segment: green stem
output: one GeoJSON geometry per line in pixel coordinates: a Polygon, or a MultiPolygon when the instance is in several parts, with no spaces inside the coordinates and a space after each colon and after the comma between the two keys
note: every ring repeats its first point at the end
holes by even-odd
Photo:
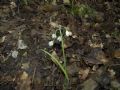
{"type": "Polygon", "coordinates": [[[60,29],[60,34],[62,39],[61,43],[62,51],[64,62],[64,67],[66,71],[66,58],[64,48],[64,40],[63,35],[61,31],[61,26],[60,29]]]}
{"type": "MultiPolygon", "coordinates": [[[[62,39],[61,43],[62,51],[64,62],[64,68],[67,73],[66,64],[66,57],[64,47],[64,40],[63,35],[61,31],[61,25],[60,27],[59,31],[60,29],[60,34],[62,39]]],[[[69,80],[65,78],[64,83],[63,90],[67,90],[68,82],[69,80]]]]}

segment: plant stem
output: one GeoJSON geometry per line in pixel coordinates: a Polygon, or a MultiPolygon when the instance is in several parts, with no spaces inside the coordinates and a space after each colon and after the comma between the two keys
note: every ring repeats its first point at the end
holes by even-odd
{"type": "MultiPolygon", "coordinates": [[[[64,62],[64,68],[67,73],[66,64],[66,57],[64,47],[64,40],[63,35],[61,31],[61,25],[60,27],[59,31],[60,29],[60,34],[62,39],[61,43],[62,51],[64,62]]],[[[69,80],[65,78],[64,81],[64,83],[63,90],[67,90],[68,82],[69,80]]]]}
{"type": "Polygon", "coordinates": [[[64,61],[64,67],[66,71],[66,58],[64,48],[64,40],[63,35],[61,31],[61,26],[60,29],[60,34],[62,38],[61,44],[63,57],[64,61]]]}

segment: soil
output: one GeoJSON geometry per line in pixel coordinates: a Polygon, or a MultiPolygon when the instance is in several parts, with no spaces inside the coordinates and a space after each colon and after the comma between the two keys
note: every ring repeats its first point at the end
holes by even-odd
{"type": "Polygon", "coordinates": [[[96,17],[91,19],[90,17],[83,18],[77,15],[72,15],[71,13],[67,12],[67,8],[69,8],[69,4],[63,3],[61,2],[54,5],[52,3],[46,2],[43,0],[35,0],[31,1],[28,5],[17,2],[15,7],[12,3],[12,7],[8,0],[0,0],[0,90],[63,90],[64,80],[64,75],[59,68],[59,67],[55,65],[45,53],[40,50],[45,49],[49,52],[56,52],[57,56],[62,60],[63,59],[62,54],[61,48],[59,44],[57,44],[52,47],[48,46],[48,42],[51,41],[51,36],[54,31],[50,24],[52,18],[52,22],[57,22],[61,25],[66,26],[64,27],[69,27],[74,37],[70,37],[65,40],[65,52],[67,60],[67,70],[69,77],[69,82],[67,90],[120,90],[120,0],[109,0],[105,2],[104,0],[99,1],[93,0],[75,0],[76,4],[80,3],[81,4],[86,4],[95,9],[98,13],[96,17]],[[24,42],[19,49],[18,47],[18,43],[20,39],[24,42]],[[14,51],[18,52],[17,57],[13,56],[12,53],[14,51]]]}

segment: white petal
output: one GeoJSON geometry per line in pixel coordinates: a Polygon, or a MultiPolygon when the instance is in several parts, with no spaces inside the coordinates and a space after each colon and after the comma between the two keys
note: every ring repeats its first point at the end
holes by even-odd
{"type": "Polygon", "coordinates": [[[62,37],[60,35],[57,39],[58,41],[62,41],[62,37]]]}
{"type": "Polygon", "coordinates": [[[66,36],[72,36],[72,32],[66,30],[66,36]]]}
{"type": "Polygon", "coordinates": [[[72,36],[72,32],[69,32],[69,36],[72,36]]]}
{"type": "Polygon", "coordinates": [[[18,54],[18,51],[14,50],[16,51],[12,51],[12,56],[13,58],[17,58],[18,54]]]}
{"type": "Polygon", "coordinates": [[[52,38],[55,39],[57,37],[56,34],[52,34],[52,38]]]}
{"type": "Polygon", "coordinates": [[[55,41],[51,41],[48,43],[49,46],[53,46],[54,42],[55,41]]]}

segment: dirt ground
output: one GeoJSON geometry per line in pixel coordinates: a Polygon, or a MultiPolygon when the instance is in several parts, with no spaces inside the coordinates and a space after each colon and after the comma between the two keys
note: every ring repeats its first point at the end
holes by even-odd
{"type": "Polygon", "coordinates": [[[0,0],[0,90],[63,90],[63,86],[64,76],[60,69],[54,64],[46,54],[41,51],[41,49],[45,49],[51,53],[55,51],[62,61],[63,58],[61,52],[61,48],[59,44],[57,44],[52,47],[49,46],[48,43],[51,39],[51,36],[54,31],[50,25],[51,21],[53,22],[57,22],[61,25],[66,26],[64,27],[69,27],[73,35],[73,37],[68,38],[65,42],[65,52],[67,60],[67,70],[69,77],[69,81],[68,90],[120,90],[120,0],[109,0],[105,2],[104,0],[75,0],[75,5],[80,4],[86,4],[97,11],[97,15],[93,18],[85,17],[83,18],[78,15],[73,15],[66,10],[70,8],[69,3],[65,3],[59,2],[55,4],[50,3],[43,0],[34,0],[27,4],[16,3],[16,5],[12,4],[7,0],[0,0]],[[19,45],[20,41],[23,44],[19,45]]]}

